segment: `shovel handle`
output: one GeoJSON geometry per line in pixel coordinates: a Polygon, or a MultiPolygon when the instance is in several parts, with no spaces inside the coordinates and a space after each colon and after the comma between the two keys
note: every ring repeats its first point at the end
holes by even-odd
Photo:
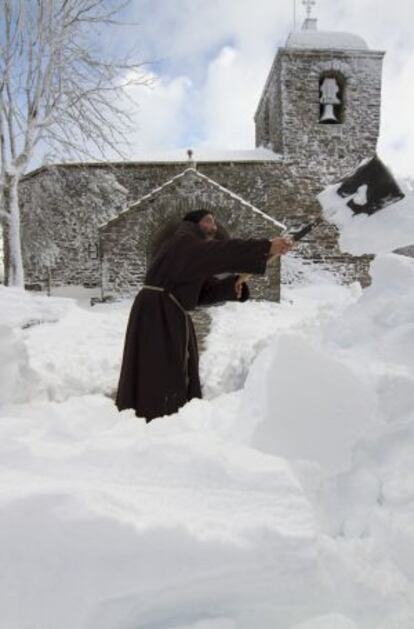
{"type": "Polygon", "coordinates": [[[300,240],[310,232],[313,228],[314,227],[321,222],[321,219],[316,219],[316,220],[311,223],[310,223],[297,231],[291,234],[291,238],[296,242],[300,240]]]}

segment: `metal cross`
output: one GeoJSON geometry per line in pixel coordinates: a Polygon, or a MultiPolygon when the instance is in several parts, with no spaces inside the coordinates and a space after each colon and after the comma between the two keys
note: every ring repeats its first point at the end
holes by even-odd
{"type": "Polygon", "coordinates": [[[316,5],[316,1],[314,0],[302,0],[302,4],[306,7],[307,17],[310,18],[312,9],[312,7],[316,5]]]}

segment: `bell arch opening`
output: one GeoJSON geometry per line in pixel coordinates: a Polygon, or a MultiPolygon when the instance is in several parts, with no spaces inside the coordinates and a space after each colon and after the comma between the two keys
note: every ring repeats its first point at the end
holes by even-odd
{"type": "Polygon", "coordinates": [[[346,80],[344,76],[335,71],[324,71],[319,77],[319,124],[343,124],[345,119],[346,80]]]}

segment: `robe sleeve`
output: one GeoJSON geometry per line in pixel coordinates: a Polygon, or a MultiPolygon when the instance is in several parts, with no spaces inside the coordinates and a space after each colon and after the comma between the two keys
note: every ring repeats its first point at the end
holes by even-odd
{"type": "Polygon", "coordinates": [[[230,239],[222,241],[206,241],[199,239],[187,238],[183,239],[178,262],[175,266],[175,273],[180,280],[190,281],[205,276],[209,276],[224,273],[237,273],[264,274],[271,244],[268,239],[230,239]]]}
{"type": "Polygon", "coordinates": [[[233,275],[224,279],[212,278],[204,282],[199,298],[198,303],[200,305],[207,305],[219,302],[228,301],[238,301],[245,302],[249,297],[249,290],[245,282],[242,287],[242,294],[240,299],[237,298],[235,287],[237,276],[233,275]]]}

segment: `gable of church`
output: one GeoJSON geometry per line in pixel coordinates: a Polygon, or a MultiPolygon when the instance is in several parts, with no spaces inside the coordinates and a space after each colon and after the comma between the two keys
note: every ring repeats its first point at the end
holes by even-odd
{"type": "MultiPolygon", "coordinates": [[[[144,282],[151,246],[156,236],[166,223],[180,221],[187,211],[198,208],[211,209],[217,219],[233,237],[264,237],[271,238],[280,233],[283,226],[278,222],[233,192],[192,168],[191,167],[142,198],[115,218],[100,227],[100,242],[102,261],[102,283],[104,296],[135,293],[140,284],[144,282]]],[[[260,297],[272,300],[278,300],[280,289],[280,265],[275,264],[265,278],[261,278],[254,282],[253,297],[260,297]]]]}

